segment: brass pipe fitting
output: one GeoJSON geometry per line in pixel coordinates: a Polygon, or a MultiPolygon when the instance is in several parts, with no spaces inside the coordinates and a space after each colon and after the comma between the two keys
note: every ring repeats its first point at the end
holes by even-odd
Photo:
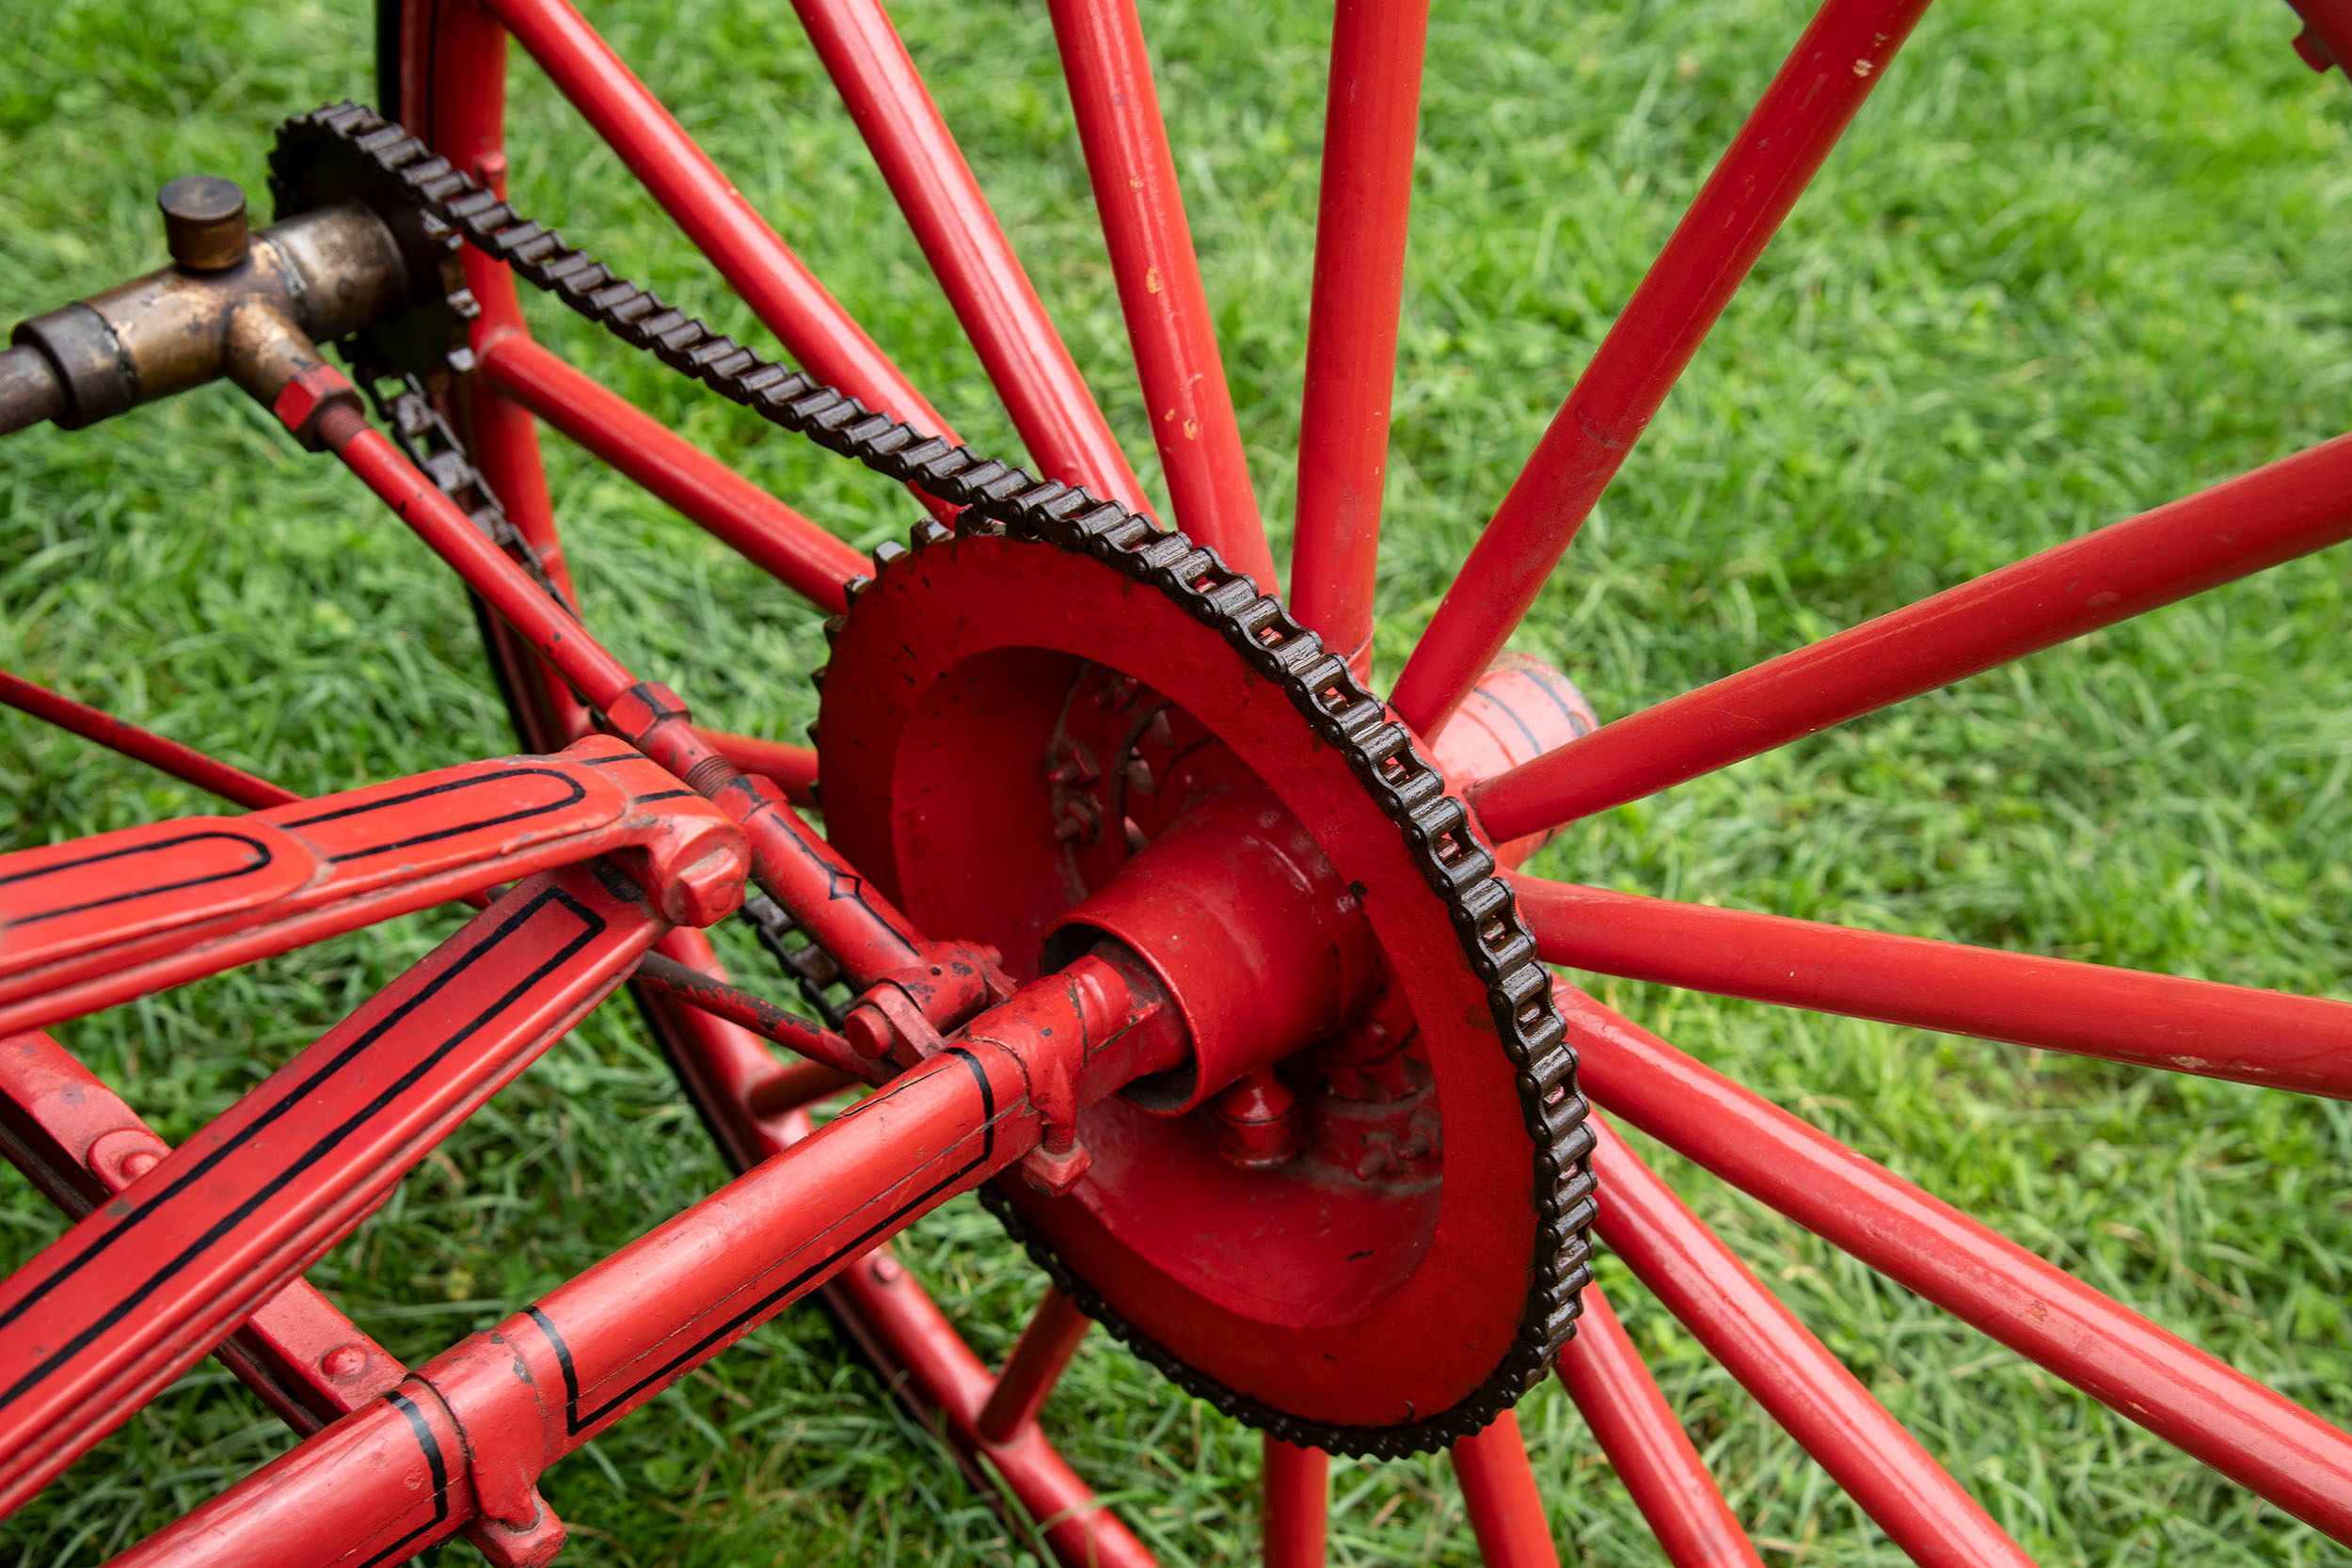
{"type": "Polygon", "coordinates": [[[0,361],[0,435],[46,419],[71,430],[226,375],[268,407],[290,381],[322,361],[316,345],[357,331],[406,308],[413,280],[392,230],[364,204],[355,201],[307,211],[248,235],[242,192],[230,181],[192,176],[168,183],[159,199],[175,264],[20,324],[0,361]]]}

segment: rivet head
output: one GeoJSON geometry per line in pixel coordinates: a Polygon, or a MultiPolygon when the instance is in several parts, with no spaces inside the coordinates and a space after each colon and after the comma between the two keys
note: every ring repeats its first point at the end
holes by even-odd
{"type": "Polygon", "coordinates": [[[366,1367],[367,1355],[357,1344],[343,1343],[333,1347],[324,1354],[319,1364],[322,1371],[330,1379],[341,1381],[358,1375],[366,1367]]]}
{"type": "Polygon", "coordinates": [[[235,182],[215,176],[195,175],[179,177],[163,185],[157,203],[164,215],[167,246],[174,262],[190,271],[210,272],[233,267],[246,258],[248,243],[246,195],[235,182]]]}

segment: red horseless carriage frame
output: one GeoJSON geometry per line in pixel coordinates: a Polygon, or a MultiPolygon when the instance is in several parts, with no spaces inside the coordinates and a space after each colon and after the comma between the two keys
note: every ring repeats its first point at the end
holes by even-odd
{"type": "MultiPolygon", "coordinates": [[[[1160,420],[1171,531],[1162,530],[876,0],[797,0],[801,13],[1044,477],[970,452],[565,0],[406,0],[385,8],[383,109],[321,109],[280,132],[275,225],[256,232],[224,181],[166,187],[172,267],[22,325],[0,364],[0,429],[84,424],[206,380],[230,379],[376,492],[475,594],[529,756],[480,761],[311,800],[6,674],[0,698],[243,807],[0,856],[0,1146],[75,1222],[0,1288],[0,1513],[49,1483],[167,1383],[215,1354],[302,1436],[289,1452],[123,1556],[135,1563],[390,1563],[460,1532],[497,1564],[547,1562],[565,1533],[535,1488],[546,1468],[789,1305],[818,1291],[912,1404],[995,1474],[1069,1562],[1150,1560],[1037,1429],[1045,1393],[1096,1320],[1202,1397],[1264,1428],[1267,1560],[1322,1560],[1327,1454],[1451,1450],[1488,1561],[1556,1561],[1510,1404],[1555,1368],[1675,1563],[1759,1560],[1589,1275],[1591,1239],[1609,1246],[1917,1561],[2024,1562],[2024,1553],[1599,1118],[1584,1096],[2333,1537],[2352,1544],[2352,1439],[1549,976],[1546,963],[2312,1093],[2352,1096],[2352,1006],[1535,880],[1513,869],[1558,826],[2352,535],[2352,436],[2329,441],[1599,728],[1564,680],[1502,645],[1707,331],[1923,11],[1926,0],[1826,0],[1572,391],[1384,700],[1364,683],[1426,0],[1341,0],[1335,31],[1295,533],[1286,602],[1246,470],[1135,11],[1125,0],[1053,0],[1053,19],[1144,389],[1160,420]],[[423,1366],[405,1367],[301,1279],[459,1121],[624,982],[635,987],[686,1090],[741,1174],[723,1189],[423,1366]],[[541,421],[605,458],[834,618],[815,751],[713,733],[580,623],[534,442],[541,421]],[[462,930],[175,1150],[42,1030],[163,988],[453,899],[479,909],[462,930]],[[502,200],[507,38],[525,48],[803,366],[791,371],[661,302],[502,200]],[[751,412],[912,485],[929,515],[870,562],[531,340],[516,284],[536,286],[751,412]],[[981,1188],[1056,1280],[1006,1366],[992,1374],[889,1254],[887,1239],[950,1196],[981,1188]],[[809,998],[804,1017],[732,984],[702,928],[745,912],[809,998]],[[342,340],[382,419],[315,345],[342,340]],[[869,1090],[820,1127],[812,1106],[869,1090]]],[[[2315,69],[2352,59],[2352,6],[2296,0],[2315,69]]]]}

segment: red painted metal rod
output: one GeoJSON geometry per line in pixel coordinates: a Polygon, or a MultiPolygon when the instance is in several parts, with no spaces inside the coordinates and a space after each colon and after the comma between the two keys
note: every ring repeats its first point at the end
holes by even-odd
{"type": "Polygon", "coordinates": [[[913,387],[591,25],[565,0],[488,0],[488,6],[594,128],[790,352],[823,380],[907,422],[957,441],[946,421],[913,387]]]}
{"type": "Polygon", "coordinates": [[[1049,1287],[998,1376],[977,1420],[977,1434],[987,1444],[1004,1444],[1036,1422],[1041,1409],[1092,1323],[1073,1299],[1058,1290],[1049,1287]]]}
{"type": "Polygon", "coordinates": [[[1335,11],[1304,387],[1290,598],[1295,614],[1363,673],[1369,662],[1379,529],[1395,372],[1395,356],[1429,0],[1340,0],[1335,11]]]}
{"type": "Polygon", "coordinates": [[[1262,1484],[1263,1497],[1262,1541],[1264,1568],[1323,1568],[1327,1558],[1328,1498],[1328,1453],[1317,1449],[1295,1447],[1269,1434],[1263,1441],[1262,1484]]]}
{"type": "Polygon", "coordinates": [[[547,1468],[847,1266],[868,1247],[1017,1161],[1038,1144],[1043,1126],[1027,1090],[1036,1076],[1070,1074],[1086,1103],[1178,1058],[1184,1040],[1168,1008],[1158,1006],[1146,1025],[1115,1032],[1136,1002],[1111,966],[1085,958],[1046,984],[1033,985],[966,1029],[949,1050],[911,1069],[859,1107],[498,1324],[436,1358],[389,1399],[314,1437],[117,1560],[124,1563],[325,1565],[362,1555],[382,1562],[418,1553],[478,1512],[501,1519],[547,1468]]]}
{"type": "Polygon", "coordinates": [[[653,953],[640,961],[632,977],[687,1005],[734,1023],[849,1079],[877,1085],[896,1070],[891,1064],[861,1055],[848,1040],[791,1014],[779,1006],[691,965],[653,953]]]}
{"type": "Polygon", "coordinates": [[[1486,1568],[1557,1568],[1559,1560],[1516,1415],[1506,1409],[1489,1427],[1454,1444],[1451,1454],[1486,1568]]]}
{"type": "Polygon", "coordinates": [[[1597,1117],[1594,1166],[1602,1196],[1596,1227],[1606,1243],[1912,1560],[1928,1568],[2030,1568],[2031,1560],[1771,1291],[1597,1117]]]}
{"type": "Polygon", "coordinates": [[[830,614],[846,610],[845,582],[871,571],[869,562],[854,548],[521,333],[494,337],[477,348],[477,364],[492,386],[830,614]]]}
{"type": "Polygon", "coordinates": [[[2352,436],[2345,436],[2016,562],[1629,717],[1472,788],[1470,797],[1490,833],[1499,841],[1589,816],[2075,637],[2335,544],[2352,535],[2352,436]]]}
{"type": "Polygon", "coordinates": [[[1425,736],[1434,736],[1499,652],[1697,349],[1926,8],[1927,0],[1828,0],[1819,10],[1608,333],[1473,548],[1411,656],[1394,691],[1394,706],[1425,736]]]}
{"type": "Polygon", "coordinates": [[[626,701],[633,721],[618,727],[651,758],[707,796],[746,831],[759,881],[862,983],[914,962],[920,939],[899,911],[848,867],[781,794],[740,773],[691,729],[673,692],[639,685],[633,675],[484,534],[387,439],[354,410],[339,405],[321,420],[319,436],[510,626],[593,705],[610,716],[626,701]],[[843,886],[855,887],[855,897],[839,896],[843,886]]]}
{"type": "Polygon", "coordinates": [[[879,0],[796,0],[794,8],[1028,449],[1045,475],[1141,509],[1142,488],[879,0]]]}
{"type": "Polygon", "coordinates": [[[977,1460],[1004,1483],[1057,1558],[1070,1568],[1152,1568],[1154,1558],[1108,1507],[1102,1503],[1034,1423],[1023,1428],[1005,1443],[990,1443],[977,1429],[994,1382],[951,1323],[889,1249],[882,1246],[839,1275],[827,1287],[831,1303],[874,1362],[882,1379],[963,1455],[977,1460]]]}
{"type": "Polygon", "coordinates": [[[2352,1543],[2352,1437],[1690,1057],[1565,983],[1554,988],[1579,1048],[1581,1081],[1610,1110],[1899,1283],[2058,1375],[2201,1461],[2342,1542],[2352,1543]]]}
{"type": "Polygon", "coordinates": [[[1607,1300],[1596,1287],[1587,1286],[1576,1337],[1563,1352],[1557,1368],[1563,1382],[1674,1568],[1762,1568],[1761,1560],[1607,1300]]]}
{"type": "MultiPolygon", "coordinates": [[[[0,1152],[72,1219],[80,1219],[127,1188],[172,1151],[126,1103],[53,1038],[35,1031],[0,1040],[0,1152]]],[[[296,1278],[269,1298],[215,1352],[217,1357],[299,1435],[307,1435],[385,1396],[408,1370],[307,1282],[296,1278]]],[[[541,1501],[542,1527],[522,1543],[503,1533],[470,1526],[466,1533],[489,1561],[502,1568],[522,1568],[515,1546],[550,1547],[564,1538],[563,1526],[541,1501]]]]}
{"type": "Polygon", "coordinates": [[[1546,961],[1697,990],[2352,1100],[2352,1004],[2076,961],[2058,959],[1515,877],[1519,906],[1546,961]]]}
{"type": "Polygon", "coordinates": [[[244,770],[8,673],[0,670],[0,703],[151,767],[194,786],[252,810],[285,803],[295,797],[244,770]]]}
{"type": "Polygon", "coordinates": [[[1269,591],[1279,583],[1259,513],[1134,0],[1051,0],[1049,9],[1152,428],[1177,526],[1269,591]]]}
{"type": "Polygon", "coordinates": [[[719,753],[743,773],[768,778],[781,789],[794,805],[807,810],[817,805],[817,754],[813,749],[762,738],[707,730],[701,733],[719,753]]]}

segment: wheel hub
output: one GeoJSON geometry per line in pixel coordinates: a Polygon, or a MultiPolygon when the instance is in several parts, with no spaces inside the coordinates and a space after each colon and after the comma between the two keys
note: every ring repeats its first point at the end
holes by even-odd
{"type": "Polygon", "coordinates": [[[830,837],[926,930],[994,944],[1025,978],[1113,938],[1159,970],[1192,1025],[1195,1065],[1086,1113],[1078,1132],[1093,1164],[1067,1197],[1000,1188],[995,1203],[1046,1267],[1097,1317],[1188,1388],[1292,1440],[1351,1452],[1411,1452],[1477,1430],[1537,1379],[1569,1331],[1585,1272],[1589,1137],[1547,985],[1487,852],[1435,769],[1333,658],[1252,659],[1266,636],[1217,605],[1273,607],[1220,566],[1156,581],[1136,552],[934,529],[914,551],[888,560],[836,629],[818,730],[830,837]]]}

